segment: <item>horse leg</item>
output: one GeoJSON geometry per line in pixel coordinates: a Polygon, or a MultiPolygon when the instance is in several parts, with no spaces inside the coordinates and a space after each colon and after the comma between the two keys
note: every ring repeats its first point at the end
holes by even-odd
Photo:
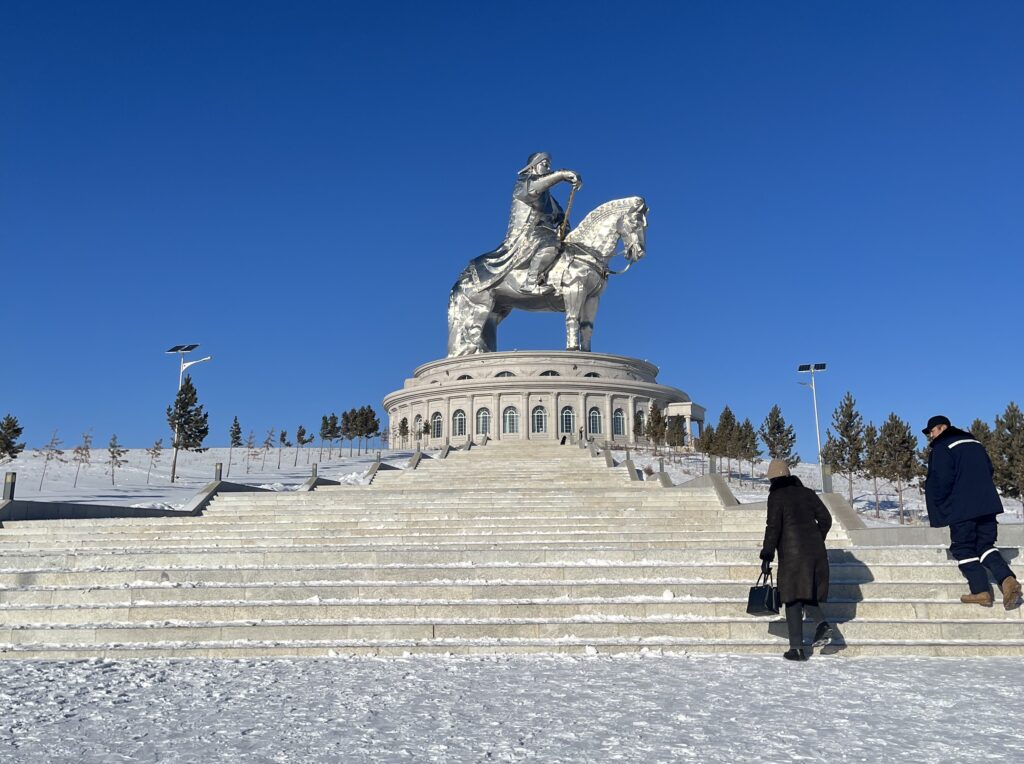
{"type": "Polygon", "coordinates": [[[564,295],[566,322],[566,350],[581,350],[580,327],[580,316],[585,297],[582,284],[578,282],[573,282],[565,288],[564,295]]]}
{"type": "Polygon", "coordinates": [[[497,327],[511,312],[511,308],[494,309],[492,300],[492,306],[487,315],[483,324],[482,341],[486,348],[486,351],[491,352],[497,351],[498,347],[497,340],[497,327]]]}
{"type": "Polygon", "coordinates": [[[594,328],[594,322],[599,303],[599,295],[595,294],[591,294],[584,300],[580,314],[580,349],[587,352],[591,351],[591,341],[594,328]]]}
{"type": "Polygon", "coordinates": [[[487,323],[493,307],[493,299],[474,291],[465,279],[460,279],[453,288],[450,296],[448,315],[449,330],[448,341],[448,357],[466,355],[493,350],[493,344],[486,341],[487,323]]]}

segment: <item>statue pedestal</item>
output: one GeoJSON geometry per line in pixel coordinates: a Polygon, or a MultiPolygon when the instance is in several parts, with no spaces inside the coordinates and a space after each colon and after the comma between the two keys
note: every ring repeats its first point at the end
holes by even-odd
{"type": "Polygon", "coordinates": [[[704,408],[692,402],[685,391],[657,383],[658,368],[647,361],[610,354],[563,351],[512,351],[459,356],[429,362],[417,367],[402,389],[388,394],[382,403],[388,416],[389,441],[393,447],[411,447],[417,443],[416,433],[428,422],[431,430],[419,440],[429,446],[460,445],[469,441],[480,442],[486,434],[490,439],[526,443],[537,441],[552,442],[581,435],[624,446],[637,442],[632,432],[637,411],[646,419],[652,401],[669,416],[684,417],[688,434],[694,421],[703,426],[704,408]],[[403,418],[410,433],[404,440],[397,435],[403,418]]]}

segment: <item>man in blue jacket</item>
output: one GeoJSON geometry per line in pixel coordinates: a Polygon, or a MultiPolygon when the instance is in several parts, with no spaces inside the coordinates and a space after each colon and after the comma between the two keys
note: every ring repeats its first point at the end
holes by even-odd
{"type": "Polygon", "coordinates": [[[1019,606],[1021,599],[1021,585],[995,545],[997,533],[997,515],[1004,511],[992,479],[993,467],[984,446],[970,433],[954,427],[946,416],[933,416],[923,431],[931,444],[925,490],[929,521],[932,528],[949,526],[951,541],[950,552],[968,582],[970,594],[960,596],[961,602],[989,607],[994,603],[988,577],[989,571],[1000,585],[1004,608],[1009,610],[1019,606]]]}

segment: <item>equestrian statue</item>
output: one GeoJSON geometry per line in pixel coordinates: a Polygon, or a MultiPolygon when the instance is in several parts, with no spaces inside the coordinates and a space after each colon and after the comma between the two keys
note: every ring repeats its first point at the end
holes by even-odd
{"type": "Polygon", "coordinates": [[[613,270],[608,268],[621,240],[627,264],[623,273],[644,255],[647,207],[643,198],[635,196],[609,201],[590,212],[579,225],[569,231],[569,219],[574,193],[583,185],[579,175],[571,170],[551,170],[549,154],[537,151],[517,175],[506,236],[499,248],[473,259],[462,272],[451,290],[448,308],[448,357],[497,351],[496,327],[514,309],[566,313],[566,349],[589,351],[599,299],[613,270]],[[572,186],[565,212],[551,193],[552,188],[563,181],[572,186]]]}

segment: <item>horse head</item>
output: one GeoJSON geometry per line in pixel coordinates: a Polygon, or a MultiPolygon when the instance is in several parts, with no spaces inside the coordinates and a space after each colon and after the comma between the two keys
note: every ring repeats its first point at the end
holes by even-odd
{"type": "Polygon", "coordinates": [[[631,197],[632,203],[617,221],[616,229],[624,245],[624,255],[630,263],[635,263],[646,255],[646,229],[648,208],[643,198],[639,197],[631,197]]]}
{"type": "Polygon", "coordinates": [[[583,219],[577,227],[572,230],[566,239],[567,243],[576,243],[606,262],[614,256],[619,239],[623,242],[624,250],[623,254],[631,264],[644,257],[646,242],[646,217],[648,209],[644,199],[638,195],[610,201],[597,207],[583,219]]]}

